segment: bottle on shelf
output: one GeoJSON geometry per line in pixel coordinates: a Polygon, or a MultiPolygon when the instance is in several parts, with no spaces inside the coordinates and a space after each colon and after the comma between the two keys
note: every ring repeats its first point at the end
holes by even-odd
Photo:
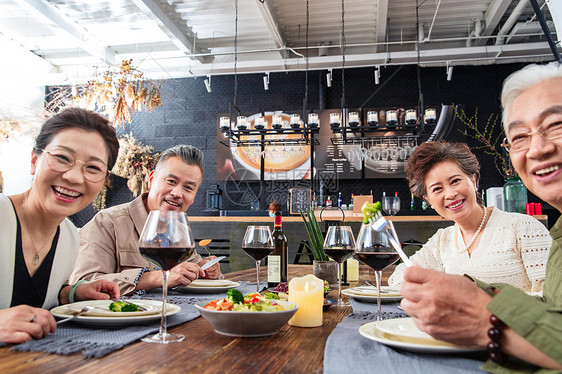
{"type": "Polygon", "coordinates": [[[416,210],[415,199],[413,193],[411,194],[410,209],[411,210],[416,210]]]}
{"type": "Polygon", "coordinates": [[[272,235],[274,246],[273,250],[267,259],[268,275],[268,288],[274,288],[281,282],[288,282],[288,243],[287,238],[282,229],[282,219],[281,212],[277,211],[275,214],[274,223],[274,229],[272,235]]]}
{"type": "Polygon", "coordinates": [[[332,207],[332,205],[331,196],[328,196],[326,202],[325,206],[328,207],[332,207]]]}
{"type": "Polygon", "coordinates": [[[317,203],[316,196],[315,192],[313,192],[311,204],[311,208],[314,209],[317,207],[317,203]]]}
{"type": "Polygon", "coordinates": [[[349,206],[348,204],[348,209],[351,210],[353,210],[354,204],[353,199],[354,201],[354,194],[351,194],[351,200],[349,206]]]}
{"type": "Polygon", "coordinates": [[[430,207],[429,206],[428,202],[424,199],[422,202],[422,210],[426,210],[430,207]]]}
{"type": "Polygon", "coordinates": [[[342,207],[343,201],[341,192],[339,192],[338,196],[338,200],[337,204],[339,204],[336,206],[341,207],[342,207]]]}

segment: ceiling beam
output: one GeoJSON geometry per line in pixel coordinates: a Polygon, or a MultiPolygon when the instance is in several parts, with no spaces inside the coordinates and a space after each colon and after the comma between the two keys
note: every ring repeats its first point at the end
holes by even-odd
{"type": "Polygon", "coordinates": [[[277,19],[271,8],[269,1],[265,1],[255,0],[257,5],[268,28],[271,36],[277,48],[280,49],[280,54],[282,58],[287,58],[287,52],[285,51],[286,45],[286,41],[279,29],[277,19]]]}
{"type": "Polygon", "coordinates": [[[380,52],[384,42],[386,42],[387,19],[388,9],[388,0],[379,0],[377,4],[376,26],[376,42],[381,44],[378,45],[376,51],[380,52]]]}
{"type": "MultiPolygon", "coordinates": [[[[179,49],[187,55],[201,54],[209,51],[201,49],[197,46],[199,41],[197,37],[185,23],[181,25],[175,22],[169,14],[171,13],[178,14],[169,6],[164,8],[165,5],[158,0],[133,0],[133,3],[150,18],[156,21],[161,30],[166,34],[179,49]]],[[[198,56],[193,58],[202,63],[212,62],[213,57],[206,57],[198,56]]]]}
{"type": "MultiPolygon", "coordinates": [[[[484,21],[485,25],[481,35],[482,37],[491,35],[498,25],[501,19],[507,10],[510,4],[511,4],[511,0],[492,0],[489,6],[484,15],[484,21]]],[[[487,38],[482,38],[474,40],[474,45],[477,46],[485,45],[487,42],[487,38]]]]}
{"type": "Polygon", "coordinates": [[[109,65],[114,65],[116,60],[116,56],[115,52],[101,42],[97,40],[85,29],[65,14],[61,12],[58,8],[43,0],[20,0],[20,2],[28,5],[39,14],[53,22],[75,39],[78,43],[78,47],[84,50],[101,61],[109,65]]]}

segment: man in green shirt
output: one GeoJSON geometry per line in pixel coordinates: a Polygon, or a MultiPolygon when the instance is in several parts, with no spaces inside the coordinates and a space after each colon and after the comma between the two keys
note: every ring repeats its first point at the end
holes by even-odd
{"type": "MultiPolygon", "coordinates": [[[[402,307],[412,317],[419,328],[439,339],[462,345],[476,345],[488,348],[497,363],[489,359],[481,369],[496,373],[542,373],[562,371],[562,217],[551,230],[553,241],[549,258],[542,298],[532,297],[510,286],[501,284],[488,285],[465,277],[452,275],[414,267],[407,269],[401,291],[403,296],[402,307]],[[492,315],[505,324],[497,323],[493,326],[491,322],[492,315]],[[497,336],[489,337],[490,331],[497,336]]],[[[562,65],[557,62],[542,66],[531,65],[513,74],[505,80],[502,92],[503,119],[507,145],[512,163],[523,182],[533,193],[562,212],[562,65]]]]}

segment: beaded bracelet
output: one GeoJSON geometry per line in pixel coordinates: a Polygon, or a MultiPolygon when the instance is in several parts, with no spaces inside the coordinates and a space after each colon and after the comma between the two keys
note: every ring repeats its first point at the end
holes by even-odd
{"type": "Polygon", "coordinates": [[[499,364],[503,364],[506,358],[501,350],[500,341],[503,334],[501,329],[506,326],[498,317],[492,314],[490,317],[490,322],[492,326],[488,331],[488,336],[491,340],[487,343],[487,348],[489,352],[489,358],[493,361],[499,364]]]}
{"type": "Polygon", "coordinates": [[[84,283],[87,283],[87,281],[83,280],[79,280],[71,287],[68,298],[69,298],[69,303],[74,303],[74,297],[76,289],[78,286],[84,283]]]}

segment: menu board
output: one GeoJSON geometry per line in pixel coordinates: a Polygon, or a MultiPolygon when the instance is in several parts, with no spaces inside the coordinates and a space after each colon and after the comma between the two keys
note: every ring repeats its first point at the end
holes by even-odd
{"type": "MultiPolygon", "coordinates": [[[[333,172],[341,179],[362,179],[362,163],[359,154],[361,146],[357,145],[341,145],[343,144],[334,145],[331,139],[336,136],[341,136],[341,134],[334,134],[330,127],[330,113],[340,113],[340,110],[335,109],[331,110],[324,110],[319,113],[320,124],[320,133],[317,135],[320,145],[315,146],[315,170],[322,172],[333,172]]],[[[351,134],[349,136],[353,137],[355,135],[351,134]]]]}
{"type": "Polygon", "coordinates": [[[289,190],[290,194],[290,214],[299,214],[301,210],[306,211],[310,208],[311,204],[311,188],[293,188],[289,190]]]}

